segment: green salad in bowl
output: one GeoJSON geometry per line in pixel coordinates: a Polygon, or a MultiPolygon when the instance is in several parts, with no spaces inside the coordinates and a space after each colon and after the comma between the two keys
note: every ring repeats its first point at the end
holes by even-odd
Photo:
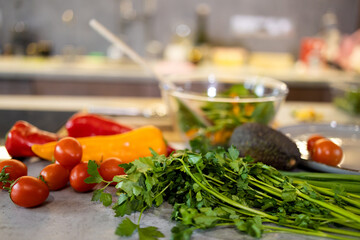
{"type": "Polygon", "coordinates": [[[162,83],[163,95],[167,102],[174,124],[186,141],[190,140],[198,136],[207,137],[213,145],[227,145],[229,139],[234,129],[241,124],[248,122],[256,122],[266,124],[270,124],[274,118],[281,104],[285,99],[288,92],[288,87],[284,83],[274,79],[261,77],[248,77],[222,76],[210,74],[206,76],[176,77],[169,78],[169,83],[162,83]]]}
{"type": "Polygon", "coordinates": [[[333,96],[333,103],[339,108],[351,114],[356,115],[360,115],[360,82],[346,82],[342,83],[332,84],[333,96]]]}

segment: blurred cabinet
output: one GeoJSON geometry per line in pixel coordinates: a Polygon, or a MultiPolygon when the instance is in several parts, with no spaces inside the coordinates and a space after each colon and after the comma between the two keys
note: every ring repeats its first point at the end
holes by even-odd
{"type": "MultiPolygon", "coordinates": [[[[0,79],[0,94],[14,94],[37,95],[53,95],[76,96],[106,96],[127,97],[160,97],[161,93],[157,82],[153,79],[137,79],[129,78],[128,80],[124,79],[120,81],[97,79],[86,80],[86,79],[77,80],[45,79],[29,79],[25,80],[13,79],[0,79]]],[[[287,82],[289,89],[288,101],[308,101],[327,102],[331,101],[331,89],[327,83],[318,84],[304,83],[302,84],[298,82],[294,84],[291,82],[287,82]]]]}

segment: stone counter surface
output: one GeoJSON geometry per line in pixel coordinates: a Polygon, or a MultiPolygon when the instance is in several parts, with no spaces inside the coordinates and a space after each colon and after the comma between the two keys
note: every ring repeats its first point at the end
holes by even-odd
{"type": "MultiPolygon", "coordinates": [[[[127,238],[121,238],[114,233],[117,226],[123,218],[114,217],[114,212],[111,208],[107,208],[98,202],[91,202],[92,193],[76,193],[70,186],[62,190],[50,192],[49,196],[45,203],[39,207],[27,209],[14,205],[5,191],[0,192],[0,225],[1,239],[16,240],[28,240],[32,239],[41,240],[65,240],[69,239],[86,240],[108,240],[125,239],[134,240],[139,238],[137,234],[127,238]]],[[[165,239],[170,239],[171,233],[171,228],[175,225],[175,221],[170,221],[170,217],[172,210],[170,205],[165,204],[158,208],[154,208],[144,212],[141,222],[141,227],[152,226],[156,226],[165,235],[165,239]]],[[[201,240],[231,240],[240,239],[249,240],[254,238],[238,232],[231,228],[219,228],[205,231],[196,231],[193,235],[192,239],[201,240]]],[[[322,239],[301,235],[272,233],[270,234],[265,234],[262,239],[267,240],[280,239],[278,240],[322,239]]],[[[34,159],[25,161],[29,168],[29,175],[33,176],[37,176],[43,167],[50,163],[34,159]]],[[[128,216],[133,222],[137,222],[138,216],[138,212],[128,216]]]]}
{"type": "MultiPolygon", "coordinates": [[[[121,222],[122,218],[116,218],[112,209],[97,202],[91,202],[92,193],[76,193],[70,186],[62,190],[51,192],[46,202],[41,206],[29,209],[16,206],[11,201],[7,192],[0,191],[0,239],[23,240],[31,239],[42,240],[56,240],[75,239],[79,240],[120,239],[137,239],[137,235],[127,238],[121,238],[114,234],[117,225],[121,222]]],[[[117,98],[68,98],[21,96],[0,96],[0,109],[55,111],[82,111],[95,106],[100,107],[135,107],[148,108],[162,105],[161,99],[149,99],[145,101],[141,99],[117,98]]],[[[298,123],[293,117],[292,113],[295,109],[312,108],[323,116],[322,122],[337,121],[341,123],[356,123],[357,119],[345,115],[334,108],[331,104],[290,102],[283,105],[275,121],[275,125],[279,127],[298,123]]],[[[144,213],[141,222],[142,226],[157,226],[165,235],[165,239],[170,239],[171,229],[175,223],[170,220],[172,209],[167,203],[160,207],[149,210],[144,213]]],[[[231,228],[218,228],[205,231],[196,231],[192,239],[207,240],[215,240],[254,239],[231,228]]],[[[122,122],[137,125],[152,124],[159,125],[164,131],[165,138],[172,142],[181,142],[177,135],[172,134],[170,122],[165,118],[128,117],[122,116],[117,118],[122,122]]],[[[24,161],[28,165],[29,175],[37,177],[42,168],[50,163],[33,157],[24,161]]],[[[308,239],[323,239],[303,235],[270,233],[264,235],[262,239],[268,240],[273,239],[293,240],[308,239]]],[[[136,213],[129,216],[132,221],[136,222],[139,215],[136,213]]],[[[2,119],[7,116],[0,116],[2,119]]]]}

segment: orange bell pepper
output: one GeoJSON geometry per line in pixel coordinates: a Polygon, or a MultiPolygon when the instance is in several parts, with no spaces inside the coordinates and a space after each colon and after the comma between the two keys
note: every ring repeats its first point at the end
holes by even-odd
{"type": "MultiPolygon", "coordinates": [[[[125,163],[128,163],[142,157],[151,156],[150,148],[159,154],[167,154],[167,146],[164,140],[161,130],[151,125],[135,129],[125,133],[105,136],[97,136],[77,138],[83,149],[82,161],[94,160],[99,164],[104,160],[111,157],[116,157],[120,159],[125,163]]],[[[36,144],[31,147],[32,151],[40,158],[52,161],[54,157],[54,151],[57,141],[53,141],[42,145],[36,144]]]]}

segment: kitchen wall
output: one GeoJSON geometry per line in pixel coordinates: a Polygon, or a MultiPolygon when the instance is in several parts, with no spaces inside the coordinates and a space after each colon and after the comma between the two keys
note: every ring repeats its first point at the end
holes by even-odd
{"type": "Polygon", "coordinates": [[[121,37],[143,55],[146,53],[145,46],[153,40],[159,41],[163,46],[170,42],[176,25],[183,23],[187,24],[190,28],[195,29],[195,8],[197,4],[204,2],[208,3],[212,9],[208,22],[208,27],[210,38],[213,43],[223,45],[242,46],[254,51],[277,51],[297,54],[300,38],[304,36],[311,36],[317,34],[321,29],[321,18],[328,11],[334,12],[338,18],[339,29],[344,33],[351,33],[358,27],[359,13],[359,0],[224,0],[220,1],[214,0],[99,0],[0,0],[0,47],[12,40],[12,30],[17,22],[24,22],[25,29],[28,33],[30,40],[51,40],[54,54],[60,54],[68,46],[72,46],[82,53],[96,52],[105,52],[109,44],[89,27],[88,23],[91,18],[95,18],[121,37]],[[230,24],[234,16],[248,16],[265,17],[269,19],[283,19],[290,26],[290,30],[284,35],[272,36],[264,34],[239,34],[234,26],[230,24]],[[132,6],[133,11],[124,11],[132,6]],[[73,18],[70,12],[65,10],[73,10],[73,18]]]}

